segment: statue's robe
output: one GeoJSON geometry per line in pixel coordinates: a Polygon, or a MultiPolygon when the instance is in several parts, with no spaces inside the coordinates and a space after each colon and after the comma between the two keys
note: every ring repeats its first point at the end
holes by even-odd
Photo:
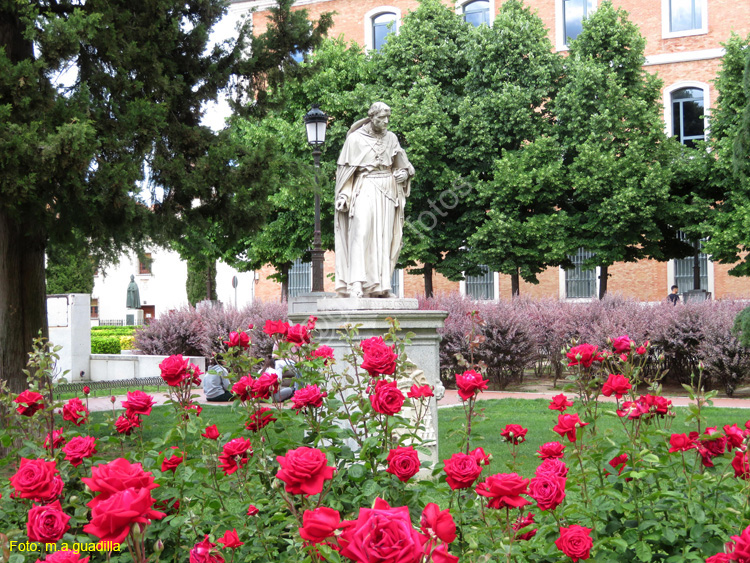
{"type": "Polygon", "coordinates": [[[347,294],[352,283],[361,282],[364,295],[378,295],[392,290],[391,279],[401,249],[405,200],[409,195],[411,178],[414,174],[414,169],[408,160],[395,135],[388,130],[381,136],[374,134],[366,121],[365,126],[350,130],[337,163],[336,198],[344,194],[348,201],[348,210],[336,213],[335,227],[336,275],[336,292],[347,294]],[[393,174],[398,168],[407,171],[407,181],[400,183],[395,182],[393,174]]]}

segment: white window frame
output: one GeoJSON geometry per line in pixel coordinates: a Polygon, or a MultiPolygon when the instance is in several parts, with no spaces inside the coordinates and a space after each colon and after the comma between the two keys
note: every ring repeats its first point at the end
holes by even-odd
{"type": "Polygon", "coordinates": [[[396,16],[396,25],[394,33],[398,33],[401,23],[401,9],[391,6],[383,5],[372,9],[366,13],[364,17],[365,52],[375,51],[374,47],[373,24],[374,18],[385,13],[394,13],[396,16]]]}
{"type": "Polygon", "coordinates": [[[699,88],[703,91],[704,111],[704,137],[708,138],[710,131],[710,111],[711,105],[709,84],[704,82],[685,80],[681,80],[667,87],[663,91],[663,98],[665,131],[668,136],[673,136],[672,101],[672,93],[683,88],[699,88]]]}
{"type": "MultiPolygon", "coordinates": [[[[494,293],[493,301],[499,301],[500,297],[499,280],[499,272],[493,272],[493,295],[494,293]]],[[[465,274],[463,279],[459,281],[459,292],[462,297],[467,297],[465,274]]],[[[484,301],[490,301],[488,300],[481,300],[484,301]]]]}
{"type": "MultiPolygon", "coordinates": [[[[714,266],[710,253],[707,257],[707,268],[706,272],[707,276],[707,291],[711,295],[711,299],[715,299],[715,289],[714,266]]],[[[667,294],[671,293],[671,288],[674,284],[675,270],[675,259],[670,259],[667,263],[667,271],[666,288],[667,294]]],[[[682,295],[686,290],[683,288],[678,289],[682,295]]]]}
{"type": "MultiPolygon", "coordinates": [[[[555,0],[555,31],[556,39],[555,37],[556,49],[558,51],[567,51],[569,47],[566,42],[565,32],[564,9],[564,0],[555,0]]],[[[598,9],[599,0],[593,0],[592,13],[598,9]]]]}
{"type": "Polygon", "coordinates": [[[662,0],[662,38],[665,39],[708,34],[708,4],[707,0],[695,0],[700,4],[702,17],[701,28],[674,32],[670,31],[670,22],[671,24],[670,14],[671,0],[662,0]]]}
{"type": "Polygon", "coordinates": [[[601,269],[598,265],[594,270],[595,274],[595,294],[589,298],[567,298],[566,277],[566,271],[563,267],[559,267],[559,300],[574,303],[580,302],[583,303],[591,302],[598,299],[600,290],[601,274],[601,269]]]}
{"type": "MultiPolygon", "coordinates": [[[[489,0],[489,7],[490,11],[489,18],[489,26],[492,27],[497,16],[495,8],[495,0],[489,0]]],[[[475,0],[457,0],[455,7],[456,14],[463,17],[463,9],[465,5],[470,3],[475,0]]]]}
{"type": "Polygon", "coordinates": [[[399,288],[398,294],[396,294],[396,297],[401,298],[405,297],[404,296],[404,269],[402,268],[398,268],[397,267],[396,272],[398,274],[398,278],[399,288]]]}

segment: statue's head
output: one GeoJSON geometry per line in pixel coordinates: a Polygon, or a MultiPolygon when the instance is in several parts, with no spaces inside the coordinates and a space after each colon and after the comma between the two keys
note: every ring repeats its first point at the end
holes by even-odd
{"type": "Polygon", "coordinates": [[[135,282],[134,281],[134,275],[131,275],[130,278],[131,283],[135,282]]]}
{"type": "Polygon", "coordinates": [[[371,126],[374,132],[381,133],[387,130],[391,113],[391,108],[386,104],[382,102],[374,102],[371,106],[368,112],[371,122],[371,126]]]}

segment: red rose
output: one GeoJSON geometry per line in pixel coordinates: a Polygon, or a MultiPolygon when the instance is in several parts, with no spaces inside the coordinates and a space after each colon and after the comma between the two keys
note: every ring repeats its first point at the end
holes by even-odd
{"type": "Polygon", "coordinates": [[[616,338],[612,341],[612,345],[614,350],[617,354],[628,354],[635,346],[635,342],[626,335],[616,338]]]}
{"type": "Polygon", "coordinates": [[[563,413],[568,407],[573,406],[573,403],[567,399],[567,398],[564,394],[560,394],[553,397],[550,404],[548,408],[550,410],[557,410],[563,413]]]}
{"type": "Polygon", "coordinates": [[[730,563],[731,560],[728,554],[722,553],[718,553],[715,555],[707,558],[705,563],[730,563]]]}
{"type": "Polygon", "coordinates": [[[342,527],[339,511],[326,507],[320,507],[313,510],[306,510],[303,515],[303,526],[299,530],[300,535],[305,541],[315,544],[323,543],[327,538],[334,536],[336,530],[342,527]]]}
{"type": "Polygon", "coordinates": [[[638,355],[642,355],[646,354],[648,350],[647,349],[645,346],[641,346],[636,349],[636,354],[638,355]]]}
{"type": "Polygon", "coordinates": [[[288,451],[285,456],[276,456],[281,467],[275,476],[285,483],[285,491],[291,494],[304,494],[308,496],[319,494],[323,489],[324,481],[332,479],[335,471],[334,467],[327,466],[327,458],[323,452],[315,448],[302,447],[288,451]]]}
{"type": "Polygon", "coordinates": [[[239,381],[232,386],[231,391],[238,397],[240,401],[245,402],[250,399],[250,394],[254,380],[249,376],[243,376],[239,381]]]}
{"type": "Polygon", "coordinates": [[[568,473],[567,465],[560,459],[554,458],[550,458],[542,461],[542,462],[537,468],[535,472],[535,476],[541,476],[546,474],[550,474],[561,477],[566,477],[568,473]]]}
{"type": "Polygon", "coordinates": [[[582,422],[577,414],[560,414],[558,417],[558,424],[552,430],[563,436],[567,435],[569,441],[574,442],[577,440],[576,432],[578,427],[582,427],[590,424],[582,422]]]}
{"type": "Polygon", "coordinates": [[[88,506],[92,507],[91,521],[83,527],[84,531],[100,538],[101,541],[112,541],[119,544],[124,541],[134,523],[149,524],[151,520],[164,518],[165,514],[153,509],[154,500],[149,489],[136,489],[130,488],[111,495],[92,505],[93,501],[89,502],[88,506]]]}
{"type": "Polygon", "coordinates": [[[163,472],[170,471],[175,472],[177,467],[182,464],[184,460],[184,456],[178,456],[173,454],[172,456],[168,458],[165,456],[162,461],[161,470],[163,472]]]}
{"type": "Polygon", "coordinates": [[[400,411],[403,405],[405,398],[402,392],[398,387],[397,382],[393,381],[387,382],[383,380],[378,380],[375,387],[374,393],[370,396],[370,400],[372,407],[376,412],[387,415],[395,415],[400,411]]]}
{"type": "Polygon", "coordinates": [[[310,315],[306,324],[307,329],[310,331],[314,330],[318,319],[318,317],[311,315],[310,315]]]}
{"type": "Polygon", "coordinates": [[[59,499],[53,503],[43,506],[39,506],[35,505],[28,513],[27,533],[29,540],[36,542],[55,543],[61,539],[63,535],[70,527],[68,524],[70,517],[63,512],[59,499]]]}
{"type": "Polygon", "coordinates": [[[250,439],[236,438],[224,444],[222,453],[219,457],[220,463],[219,467],[228,475],[235,473],[240,467],[246,465],[248,461],[247,457],[253,455],[251,443],[250,439]]]}
{"type": "Polygon", "coordinates": [[[326,366],[329,362],[329,360],[334,360],[334,351],[331,347],[324,345],[320,345],[317,349],[313,351],[312,356],[316,358],[324,358],[326,366]]]}
{"type": "Polygon", "coordinates": [[[101,493],[87,504],[92,507],[110,496],[127,489],[140,489],[151,490],[160,486],[155,484],[153,475],[149,472],[144,471],[140,463],[131,463],[123,458],[118,458],[106,464],[94,465],[91,470],[91,477],[81,479],[92,491],[101,493]]]}
{"type": "Polygon", "coordinates": [[[287,322],[279,320],[276,321],[266,320],[263,332],[268,335],[271,336],[278,334],[285,336],[289,328],[289,324],[287,322]]]}
{"type": "MultiPolygon", "coordinates": [[[[628,454],[622,454],[615,457],[607,463],[612,467],[612,468],[618,470],[618,475],[621,475],[626,466],[628,459],[628,454]]],[[[609,476],[609,472],[605,471],[605,476],[609,476]]]]}
{"type": "MultiPolygon", "coordinates": [[[[529,513],[524,516],[519,516],[516,521],[512,526],[513,530],[517,532],[522,530],[527,527],[535,524],[534,516],[533,513],[529,513]]],[[[516,535],[516,539],[522,541],[527,541],[534,537],[537,533],[537,529],[533,529],[528,531],[521,534],[516,535]]]]}
{"type": "Polygon", "coordinates": [[[370,342],[374,339],[370,339],[361,343],[364,353],[364,359],[361,367],[374,377],[381,375],[394,375],[396,368],[396,364],[398,357],[393,348],[387,345],[381,340],[380,342],[376,341],[370,342]],[[369,342],[366,346],[364,342],[369,342]]]}
{"type": "Polygon", "coordinates": [[[248,508],[247,513],[248,516],[254,516],[258,514],[259,510],[256,506],[251,504],[248,508]]]}
{"type": "Polygon", "coordinates": [[[45,448],[51,448],[49,447],[57,448],[61,447],[65,442],[63,435],[63,428],[61,428],[52,432],[52,436],[48,433],[45,439],[43,446],[45,448]]]}
{"type": "Polygon", "coordinates": [[[360,342],[360,346],[363,352],[367,353],[368,349],[385,345],[383,338],[379,336],[375,336],[368,339],[363,340],[360,342]]]}
{"type": "Polygon", "coordinates": [[[89,395],[91,390],[89,386],[85,385],[82,390],[85,396],[87,396],[89,395]]]}
{"type": "Polygon", "coordinates": [[[649,412],[662,416],[666,415],[671,407],[671,400],[661,396],[651,395],[643,395],[639,398],[639,402],[645,404],[649,412]]]}
{"type": "Polygon", "coordinates": [[[257,432],[272,422],[278,420],[273,416],[274,410],[267,407],[261,407],[259,410],[252,414],[245,426],[247,429],[253,432],[257,432]]]}
{"type": "Polygon", "coordinates": [[[141,427],[140,419],[138,415],[130,414],[126,413],[126,415],[120,415],[115,423],[115,427],[118,433],[128,435],[130,435],[133,429],[141,427]]]}
{"type": "Polygon", "coordinates": [[[270,398],[271,394],[277,393],[279,389],[278,374],[268,371],[263,373],[260,377],[252,381],[252,386],[250,392],[252,398],[266,399],[270,398]]]}
{"type": "Polygon", "coordinates": [[[446,544],[441,544],[435,548],[432,552],[431,557],[432,563],[458,563],[460,559],[456,556],[452,555],[448,553],[446,544]]]}
{"type": "Polygon", "coordinates": [[[232,331],[229,336],[229,340],[223,342],[228,348],[235,347],[240,347],[245,350],[249,348],[250,344],[250,337],[244,331],[240,332],[232,331]]]}
{"type": "Polygon", "coordinates": [[[189,563],[224,563],[224,558],[214,549],[216,545],[208,540],[208,534],[203,541],[195,545],[189,552],[189,563]]]}
{"type": "Polygon", "coordinates": [[[617,374],[609,374],[607,381],[603,385],[602,392],[603,396],[611,397],[613,393],[617,399],[621,399],[632,387],[627,377],[617,374]]]}
{"type": "Polygon", "coordinates": [[[201,385],[202,379],[201,381],[200,376],[204,374],[197,365],[190,363],[187,369],[188,375],[185,381],[188,381],[194,385],[201,385]]]}
{"type": "Polygon", "coordinates": [[[529,494],[537,502],[539,509],[543,511],[556,509],[563,501],[566,495],[565,491],[566,479],[551,473],[543,473],[532,478],[529,484],[529,494]]]}
{"type": "Polygon", "coordinates": [[[47,554],[45,558],[45,561],[37,560],[36,563],[89,563],[90,557],[81,558],[79,554],[71,550],[59,551],[47,554]]]}
{"type": "Polygon", "coordinates": [[[59,479],[55,461],[46,461],[42,459],[30,460],[22,457],[18,471],[10,479],[11,485],[14,489],[16,497],[30,499],[40,502],[51,500],[61,492],[57,483],[59,479]]]}
{"type": "Polygon", "coordinates": [[[212,440],[217,440],[219,437],[219,433],[216,424],[206,427],[205,431],[200,435],[206,438],[212,440]]]}
{"type": "Polygon", "coordinates": [[[489,476],[485,481],[476,486],[476,491],[479,495],[490,498],[488,505],[489,508],[499,509],[507,507],[514,508],[518,508],[532,503],[519,495],[524,494],[528,494],[528,488],[529,480],[521,477],[515,473],[508,474],[497,474],[489,476]]]}
{"type": "Polygon", "coordinates": [[[560,536],[554,543],[566,556],[571,557],[574,563],[582,559],[588,559],[590,555],[590,551],[593,546],[593,541],[590,535],[591,529],[576,525],[572,525],[567,528],[560,527],[560,536]]]}
{"type": "Polygon", "coordinates": [[[306,325],[298,324],[289,327],[287,332],[286,337],[287,342],[300,346],[309,343],[311,340],[311,338],[306,325]]]}
{"type": "Polygon", "coordinates": [[[433,390],[431,386],[426,384],[421,386],[416,385],[418,384],[413,384],[409,391],[407,393],[407,397],[415,399],[420,398],[426,398],[434,396],[433,390]]]}
{"type": "Polygon", "coordinates": [[[444,470],[446,474],[446,481],[452,490],[460,489],[470,488],[482,472],[482,468],[479,464],[475,456],[461,453],[454,453],[449,460],[444,460],[444,470]]]}
{"type": "Polygon", "coordinates": [[[482,447],[478,447],[473,450],[469,452],[469,455],[473,456],[476,460],[479,466],[483,467],[489,464],[492,458],[491,454],[486,454],[482,447]]]}
{"type": "Polygon", "coordinates": [[[488,380],[484,380],[481,374],[473,370],[468,370],[461,374],[456,374],[456,384],[458,388],[458,392],[464,402],[470,399],[475,395],[488,388],[488,380]]]}
{"type": "Polygon", "coordinates": [[[734,470],[734,475],[736,478],[740,478],[744,480],[750,480],[750,463],[748,459],[748,453],[740,451],[735,451],[735,455],[731,463],[734,470]]]}
{"type": "Polygon", "coordinates": [[[624,417],[626,416],[631,420],[637,419],[644,415],[649,415],[649,408],[647,404],[640,401],[627,401],[623,403],[622,408],[616,411],[619,417],[624,417]]]}
{"type": "Polygon", "coordinates": [[[143,415],[147,416],[151,414],[152,407],[155,403],[153,397],[140,390],[127,393],[127,400],[122,402],[122,406],[126,408],[128,414],[143,415]]]}
{"type": "Polygon", "coordinates": [[[161,376],[168,385],[172,387],[179,386],[185,379],[189,377],[188,370],[189,359],[185,358],[181,355],[172,355],[162,361],[159,365],[161,372],[161,376]]]}
{"type": "Polygon", "coordinates": [[[726,436],[729,447],[734,448],[742,448],[744,445],[745,439],[747,432],[742,430],[735,424],[731,425],[733,426],[725,425],[723,429],[726,436]]]}
{"type": "Polygon", "coordinates": [[[387,459],[389,465],[386,471],[394,475],[402,482],[406,482],[412,477],[417,474],[420,468],[420,462],[418,453],[412,446],[400,447],[390,450],[387,459]]]}
{"type": "Polygon", "coordinates": [[[14,402],[20,405],[16,410],[20,415],[30,417],[38,411],[44,408],[43,396],[39,393],[28,390],[25,390],[14,399],[14,402]]]}
{"type": "Polygon", "coordinates": [[[66,454],[66,460],[70,461],[72,465],[76,467],[82,464],[83,459],[91,457],[97,451],[95,438],[88,436],[87,437],[80,436],[72,438],[61,450],[66,454]]]}
{"type": "MultiPolygon", "coordinates": [[[[708,467],[712,467],[714,463],[710,463],[710,459],[721,455],[725,452],[727,440],[725,436],[718,431],[716,427],[708,427],[699,438],[699,451],[703,459],[703,464],[708,467]]],[[[694,440],[698,437],[697,433],[690,432],[690,438],[694,440]]]]}
{"type": "Polygon", "coordinates": [[[71,422],[77,426],[79,426],[88,421],[89,411],[79,398],[75,397],[67,402],[63,407],[62,412],[63,419],[71,422]]]}
{"type": "Polygon", "coordinates": [[[525,441],[525,437],[528,430],[517,424],[508,424],[500,434],[505,440],[511,443],[515,444],[519,444],[525,441]]]}
{"type": "Polygon", "coordinates": [[[570,360],[569,367],[577,365],[581,365],[585,368],[589,368],[595,361],[600,362],[604,359],[602,357],[598,352],[598,346],[594,346],[589,344],[582,344],[571,348],[569,352],[566,353],[567,358],[570,360]]]}
{"type": "Polygon", "coordinates": [[[217,542],[223,544],[225,549],[235,549],[245,544],[240,541],[235,527],[231,531],[227,530],[223,536],[223,537],[217,539],[217,542]]]}
{"type": "Polygon", "coordinates": [[[732,543],[727,543],[726,548],[730,561],[737,561],[741,563],[746,563],[750,562],[750,525],[738,536],[736,535],[731,537],[731,542],[735,542],[733,546],[732,543]]]}
{"type": "Polygon", "coordinates": [[[423,557],[423,546],[428,539],[413,528],[408,508],[404,506],[392,508],[383,499],[376,499],[373,508],[360,508],[358,519],[349,523],[339,539],[341,555],[357,562],[402,563],[418,563],[423,557]]]}
{"type": "Polygon", "coordinates": [[[318,408],[322,406],[323,398],[327,396],[327,393],[321,391],[317,385],[308,385],[297,390],[292,397],[292,407],[298,413],[303,409],[310,407],[318,408]]]}
{"type": "Polygon", "coordinates": [[[425,506],[422,514],[420,523],[423,533],[437,538],[446,543],[452,543],[456,537],[456,525],[450,513],[450,510],[446,509],[441,511],[438,505],[434,503],[430,503],[425,506]]]}
{"type": "Polygon", "coordinates": [[[537,449],[537,454],[541,459],[560,458],[564,457],[564,452],[565,446],[559,442],[550,442],[544,444],[537,449]]]}

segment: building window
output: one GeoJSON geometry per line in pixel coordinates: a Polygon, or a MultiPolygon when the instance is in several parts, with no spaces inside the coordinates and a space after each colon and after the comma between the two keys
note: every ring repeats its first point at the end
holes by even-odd
{"type": "Polygon", "coordinates": [[[93,319],[98,319],[99,317],[99,312],[98,299],[96,298],[91,298],[90,305],[90,318],[93,319]]]}
{"type": "Polygon", "coordinates": [[[699,30],[703,27],[702,22],[703,18],[702,9],[702,0],[669,0],[669,31],[673,33],[686,31],[699,30]]]}
{"type": "Polygon", "coordinates": [[[576,254],[569,256],[574,265],[573,268],[565,270],[565,296],[570,299],[575,298],[592,298],[596,296],[597,287],[596,278],[596,269],[590,267],[584,270],[583,266],[586,261],[594,257],[593,253],[580,248],[576,254]]]}
{"type": "Polygon", "coordinates": [[[672,135],[678,138],[681,144],[695,148],[695,141],[701,141],[705,139],[704,104],[704,94],[702,89],[691,87],[677,89],[671,93],[671,103],[672,135]]]}
{"type": "MultiPolygon", "coordinates": [[[[684,258],[674,260],[674,278],[672,283],[678,286],[680,293],[695,289],[694,284],[694,273],[695,255],[684,258]]],[[[700,276],[700,285],[699,289],[708,291],[709,287],[708,264],[708,255],[700,251],[698,257],[700,276]]],[[[693,245],[692,241],[687,241],[687,237],[680,231],[679,237],[693,245]]],[[[699,244],[699,250],[702,248],[704,240],[701,240],[699,244]]]]}
{"type": "Polygon", "coordinates": [[[463,17],[465,21],[475,27],[477,27],[483,24],[490,25],[490,4],[489,0],[474,0],[463,5],[463,17]]]}
{"type": "Polygon", "coordinates": [[[139,275],[149,275],[153,272],[151,271],[152,261],[152,257],[151,253],[146,253],[139,257],[139,275]]]}
{"type": "Polygon", "coordinates": [[[289,271],[288,290],[288,297],[292,298],[311,291],[312,287],[312,262],[303,262],[302,259],[296,259],[293,263],[289,271]]]}
{"type": "Polygon", "coordinates": [[[401,274],[402,270],[394,269],[391,280],[391,290],[394,295],[401,298],[401,274]]]}
{"type": "Polygon", "coordinates": [[[595,8],[594,0],[563,0],[562,6],[563,10],[563,14],[562,18],[564,43],[566,46],[581,33],[584,20],[592,13],[595,8]]]}
{"type": "Polygon", "coordinates": [[[389,34],[397,32],[397,27],[398,17],[396,13],[390,12],[385,12],[377,15],[372,18],[372,48],[377,51],[379,51],[385,43],[389,34]]]}
{"type": "Polygon", "coordinates": [[[494,278],[494,273],[486,266],[480,266],[482,273],[476,276],[466,276],[465,285],[466,295],[472,299],[477,300],[489,300],[494,299],[495,295],[494,278]]]}

